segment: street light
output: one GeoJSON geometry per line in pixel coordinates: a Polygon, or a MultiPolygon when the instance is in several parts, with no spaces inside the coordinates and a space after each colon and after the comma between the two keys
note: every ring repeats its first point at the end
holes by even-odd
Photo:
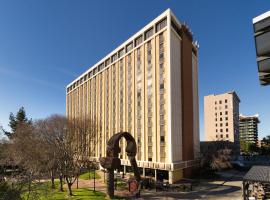
{"type": "Polygon", "coordinates": [[[255,42],[258,70],[259,74],[260,84],[265,86],[266,85],[270,85],[270,11],[267,12],[254,18],[253,19],[253,25],[255,42]]]}

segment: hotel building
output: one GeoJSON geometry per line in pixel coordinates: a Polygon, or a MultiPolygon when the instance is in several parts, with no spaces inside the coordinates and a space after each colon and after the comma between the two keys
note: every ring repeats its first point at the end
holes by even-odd
{"type": "Polygon", "coordinates": [[[260,123],[259,119],[259,115],[257,114],[253,116],[248,116],[240,115],[239,118],[239,127],[240,137],[240,141],[243,141],[252,143],[257,144],[258,142],[258,123],[260,123]]]}
{"type": "Polygon", "coordinates": [[[239,142],[239,106],[240,100],[235,92],[229,92],[224,94],[204,96],[204,114],[205,136],[205,141],[222,141],[239,142]]]}
{"type": "MultiPolygon", "coordinates": [[[[152,174],[158,179],[160,175],[172,183],[191,174],[192,169],[198,164],[199,148],[198,87],[198,75],[197,62],[198,45],[193,40],[192,33],[186,25],[180,23],[172,12],[168,9],[89,69],[69,84],[66,89],[66,111],[69,119],[81,118],[83,119],[90,118],[96,125],[97,142],[94,151],[89,151],[89,157],[99,158],[106,155],[106,143],[113,134],[122,131],[131,132],[137,143],[137,162],[143,176],[152,174]]],[[[125,150],[125,142],[121,140],[121,149],[120,157],[123,170],[127,172],[130,165],[125,150]]]]}

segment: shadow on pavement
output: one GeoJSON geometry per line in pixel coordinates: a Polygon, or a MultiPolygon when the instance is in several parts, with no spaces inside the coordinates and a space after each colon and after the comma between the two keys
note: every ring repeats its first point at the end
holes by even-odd
{"type": "Polygon", "coordinates": [[[239,194],[232,194],[238,191],[241,191],[241,187],[236,186],[222,185],[212,184],[208,186],[210,187],[198,191],[182,192],[170,192],[164,191],[160,192],[150,191],[142,191],[141,195],[141,199],[191,199],[208,199],[212,196],[217,199],[220,197],[225,197],[227,196],[233,199],[232,197],[239,196],[239,194]]]}

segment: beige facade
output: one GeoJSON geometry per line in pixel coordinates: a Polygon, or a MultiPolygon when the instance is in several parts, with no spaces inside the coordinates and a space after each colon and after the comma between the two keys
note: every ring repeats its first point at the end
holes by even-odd
{"type": "MultiPolygon", "coordinates": [[[[180,23],[172,12],[168,9],[121,45],[67,86],[66,102],[67,115],[69,119],[80,118],[84,119],[89,118],[96,124],[97,144],[94,151],[89,152],[89,157],[97,158],[106,154],[106,143],[113,134],[122,131],[128,131],[133,135],[137,143],[137,154],[138,166],[142,169],[144,175],[146,169],[153,169],[157,179],[158,170],[168,172],[168,178],[170,182],[174,182],[190,173],[189,169],[196,165],[199,154],[198,84],[197,73],[197,45],[193,43],[192,35],[188,28],[180,23]]],[[[126,144],[122,140],[121,145],[121,163],[124,167],[130,165],[124,149],[126,144]]]]}
{"type": "Polygon", "coordinates": [[[235,92],[229,92],[224,94],[204,96],[204,115],[205,137],[205,141],[222,141],[239,142],[239,106],[240,100],[235,92]]]}

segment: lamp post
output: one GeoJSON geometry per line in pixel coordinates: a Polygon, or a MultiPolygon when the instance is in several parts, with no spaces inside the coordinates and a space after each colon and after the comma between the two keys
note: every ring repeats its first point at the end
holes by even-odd
{"type": "Polygon", "coordinates": [[[95,190],[95,168],[94,170],[94,192],[95,190]]]}

